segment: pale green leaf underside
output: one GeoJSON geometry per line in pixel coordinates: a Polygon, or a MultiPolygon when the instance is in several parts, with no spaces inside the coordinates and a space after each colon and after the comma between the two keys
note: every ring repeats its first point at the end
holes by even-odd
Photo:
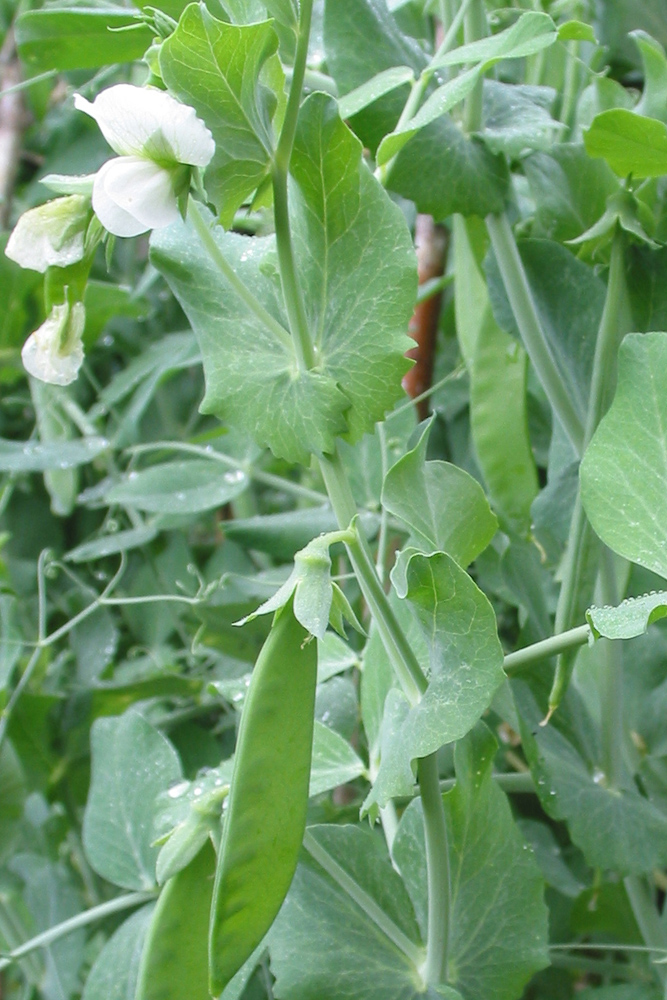
{"type": "MultiPolygon", "coordinates": [[[[332,453],[337,434],[355,440],[374,426],[401,395],[401,379],[410,364],[403,355],[413,342],[405,334],[416,294],[416,268],[410,235],[401,213],[361,162],[361,146],[337,116],[335,101],[316,93],[302,107],[293,161],[296,182],[291,188],[293,236],[299,280],[319,364],[312,371],[299,371],[293,351],[259,320],[224,281],[188,224],[179,223],[152,234],[152,260],[165,276],[199,337],[207,386],[202,409],[247,430],[258,444],[291,462],[307,463],[311,453],[332,453]]],[[[249,239],[214,229],[214,239],[230,264],[261,304],[278,321],[286,325],[272,237],[249,239]]]]}
{"type": "Polygon", "coordinates": [[[667,332],[629,334],[623,341],[619,354],[618,385],[614,401],[599,426],[583,459],[580,472],[583,504],[592,526],[603,542],[619,554],[667,578],[667,332]]]}
{"type": "Polygon", "coordinates": [[[353,780],[365,773],[365,766],[350,744],[339,734],[315,719],[309,793],[311,797],[322,793],[353,780]]]}

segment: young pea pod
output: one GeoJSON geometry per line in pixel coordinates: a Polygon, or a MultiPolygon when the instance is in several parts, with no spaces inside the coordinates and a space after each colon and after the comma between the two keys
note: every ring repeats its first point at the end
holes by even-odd
{"type": "Polygon", "coordinates": [[[269,930],[292,881],[305,828],[311,760],[317,664],[316,644],[294,617],[293,598],[278,612],[255,666],[240,725],[233,774],[215,880],[209,935],[210,993],[217,997],[269,930]]]}

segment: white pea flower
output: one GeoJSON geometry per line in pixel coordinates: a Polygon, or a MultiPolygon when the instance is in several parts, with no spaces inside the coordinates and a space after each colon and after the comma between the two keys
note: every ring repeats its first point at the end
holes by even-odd
{"type": "Polygon", "coordinates": [[[106,162],[95,176],[92,198],[93,208],[105,229],[118,236],[129,237],[169,225],[179,217],[178,195],[187,176],[184,166],[206,167],[214,154],[215,146],[211,133],[192,108],[181,103],[165,92],[154,88],[120,84],[103,91],[91,102],[75,94],[75,106],[95,119],[108,143],[119,156],[106,162]]]}
{"type": "Polygon", "coordinates": [[[43,324],[27,339],[22,350],[22,360],[25,368],[30,375],[42,381],[58,385],[66,385],[75,380],[84,358],[82,336],[85,324],[85,310],[82,303],[76,302],[71,305],[67,303],[53,306],[49,315],[43,324]]]}
{"type": "Polygon", "coordinates": [[[89,219],[90,199],[80,195],[72,195],[53,200],[26,212],[20,217],[7,243],[5,252],[8,257],[23,267],[44,273],[49,266],[67,267],[84,259],[85,235],[89,219]]]}

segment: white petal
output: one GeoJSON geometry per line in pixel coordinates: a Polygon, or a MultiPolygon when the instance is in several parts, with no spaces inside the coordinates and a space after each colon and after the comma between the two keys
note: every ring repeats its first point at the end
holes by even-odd
{"type": "Polygon", "coordinates": [[[74,195],[53,200],[26,212],[21,216],[8,241],[5,252],[8,257],[23,267],[43,272],[50,266],[66,267],[81,260],[84,254],[84,238],[89,216],[89,200],[79,195],[74,195]]]}
{"type": "Polygon", "coordinates": [[[170,173],[151,161],[136,157],[118,157],[107,162],[98,172],[93,189],[93,207],[104,227],[119,236],[134,236],[152,229],[168,226],[179,218],[178,206],[170,173]]]}
{"type": "Polygon", "coordinates": [[[44,323],[28,338],[22,350],[22,361],[27,372],[34,377],[46,382],[59,385],[66,385],[75,380],[84,358],[82,336],[85,323],[85,311],[82,303],[76,303],[71,306],[66,303],[61,305],[55,305],[44,323]]]}
{"type": "Polygon", "coordinates": [[[92,103],[79,95],[75,95],[75,106],[95,119],[107,141],[116,152],[122,155],[144,156],[161,162],[183,163],[198,166],[206,166],[213,156],[215,145],[211,134],[192,108],[181,103],[165,92],[154,88],[119,84],[100,93],[92,103]]]}

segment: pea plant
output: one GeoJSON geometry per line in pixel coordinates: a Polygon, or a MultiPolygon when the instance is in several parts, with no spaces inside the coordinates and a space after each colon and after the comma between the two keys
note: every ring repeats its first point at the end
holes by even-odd
{"type": "Polygon", "coordinates": [[[51,0],[39,9],[7,0],[0,7],[0,289],[0,997],[9,1000],[557,1000],[659,1000],[667,995],[667,637],[659,622],[667,613],[667,11],[662,0],[512,0],[166,0],[158,7],[51,0]]]}

